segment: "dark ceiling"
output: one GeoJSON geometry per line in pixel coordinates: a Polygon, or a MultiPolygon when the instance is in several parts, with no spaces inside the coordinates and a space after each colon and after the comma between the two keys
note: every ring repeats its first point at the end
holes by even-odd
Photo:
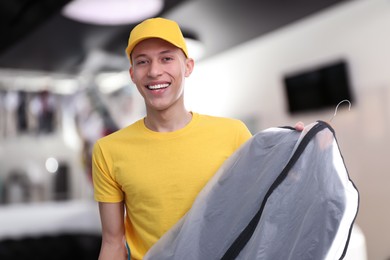
{"type": "MultiPolygon", "coordinates": [[[[102,26],[86,24],[71,20],[61,15],[61,10],[70,0],[1,0],[0,5],[1,38],[0,45],[0,69],[15,69],[72,75],[76,75],[91,65],[91,53],[100,53],[102,58],[93,62],[93,71],[110,70],[123,70],[128,64],[124,54],[129,32],[134,24],[115,26],[102,26]],[[109,62],[114,59],[118,62],[109,62]]],[[[206,49],[204,59],[242,43],[270,32],[286,25],[347,0],[297,0],[293,1],[267,0],[165,0],[164,10],[157,16],[164,16],[175,20],[179,23],[186,34],[196,35],[203,43],[206,49]]]]}

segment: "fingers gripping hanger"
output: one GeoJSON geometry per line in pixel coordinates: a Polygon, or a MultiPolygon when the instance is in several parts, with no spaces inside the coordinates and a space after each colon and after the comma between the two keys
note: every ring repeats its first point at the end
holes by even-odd
{"type": "Polygon", "coordinates": [[[332,121],[337,114],[338,107],[344,102],[348,102],[349,104],[349,110],[348,108],[349,112],[351,108],[351,102],[349,100],[345,99],[345,100],[340,101],[337,105],[335,109],[334,115],[333,115],[329,121],[330,122],[332,121]]]}

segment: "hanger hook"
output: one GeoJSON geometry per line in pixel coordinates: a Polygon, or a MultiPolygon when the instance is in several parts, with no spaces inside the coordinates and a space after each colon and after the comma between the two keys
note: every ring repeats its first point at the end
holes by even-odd
{"type": "Polygon", "coordinates": [[[347,102],[349,103],[349,107],[348,109],[350,112],[351,106],[351,102],[349,100],[345,99],[345,100],[340,101],[337,105],[335,109],[334,115],[332,117],[329,122],[331,122],[336,115],[337,113],[338,108],[343,102],[347,102]]]}

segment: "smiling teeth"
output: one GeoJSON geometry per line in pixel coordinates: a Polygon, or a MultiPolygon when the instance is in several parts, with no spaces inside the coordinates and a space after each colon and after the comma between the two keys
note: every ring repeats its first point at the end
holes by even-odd
{"type": "Polygon", "coordinates": [[[148,88],[153,90],[166,88],[170,85],[168,84],[158,84],[156,85],[149,85],[148,88]]]}

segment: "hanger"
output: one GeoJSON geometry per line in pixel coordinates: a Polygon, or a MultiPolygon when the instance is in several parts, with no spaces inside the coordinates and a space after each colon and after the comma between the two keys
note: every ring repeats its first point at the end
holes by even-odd
{"type": "Polygon", "coordinates": [[[350,112],[351,106],[351,102],[349,100],[345,99],[345,100],[340,101],[337,105],[335,109],[334,115],[333,115],[329,121],[330,122],[332,121],[337,114],[338,108],[342,103],[347,102],[349,103],[349,107],[348,109],[350,112]]]}

